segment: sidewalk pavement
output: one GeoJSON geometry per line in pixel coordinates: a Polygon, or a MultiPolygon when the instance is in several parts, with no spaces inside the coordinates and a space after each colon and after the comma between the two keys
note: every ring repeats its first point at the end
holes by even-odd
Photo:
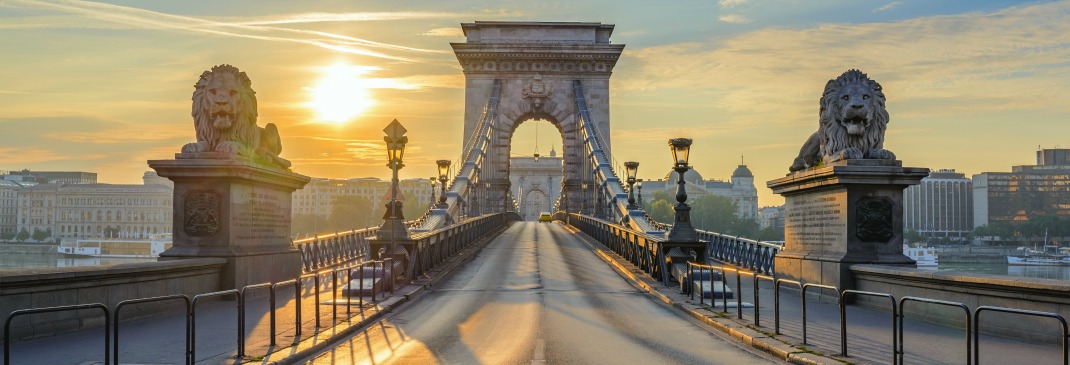
{"type": "MultiPolygon", "coordinates": [[[[316,288],[312,278],[305,278],[299,299],[301,303],[301,337],[296,336],[297,318],[295,291],[293,286],[278,289],[276,307],[276,346],[270,346],[271,327],[268,292],[267,288],[251,290],[246,300],[245,356],[238,357],[238,318],[237,301],[227,298],[198,304],[195,317],[195,364],[289,364],[327,348],[332,343],[375,321],[384,314],[423,293],[427,288],[445,278],[453,269],[467,261],[496,233],[480,239],[423,277],[390,293],[378,294],[375,299],[364,297],[363,307],[357,297],[346,299],[341,293],[346,281],[344,271],[339,273],[337,288],[332,288],[330,272],[321,275],[319,306],[319,328],[316,319],[316,288]]],[[[144,318],[121,322],[119,356],[120,364],[185,364],[185,345],[186,319],[184,305],[179,301],[171,301],[174,309],[144,318]]],[[[93,365],[104,364],[104,327],[96,327],[47,337],[11,341],[11,364],[64,364],[93,365]]],[[[132,316],[137,311],[136,304],[122,309],[123,317],[132,316]]]]}
{"type": "MultiPolygon", "coordinates": [[[[852,305],[847,305],[847,357],[841,356],[839,304],[834,300],[821,300],[812,292],[818,288],[807,289],[806,344],[802,341],[802,312],[800,291],[782,283],[780,310],[780,335],[774,335],[774,297],[773,282],[759,281],[759,326],[754,326],[753,278],[743,274],[740,291],[735,288],[736,275],[730,271],[725,276],[728,287],[740,297],[744,304],[742,319],[738,317],[735,298],[728,299],[728,310],[724,311],[720,298],[712,307],[709,298],[699,304],[699,298],[679,293],[676,287],[666,287],[644,273],[625,259],[586,235],[586,243],[621,274],[659,299],[753,347],[760,349],[789,362],[803,364],[893,364],[892,316],[890,311],[852,305]]],[[[967,364],[967,344],[965,326],[958,328],[915,320],[908,318],[904,319],[904,364],[967,364]]],[[[1058,338],[1053,338],[1050,343],[1029,342],[1014,338],[982,334],[980,354],[983,363],[992,364],[1058,364],[1062,362],[1062,351],[1058,338]]],[[[961,309],[949,308],[950,315],[962,315],[961,309]]],[[[911,307],[925,304],[910,303],[911,307]]]]}

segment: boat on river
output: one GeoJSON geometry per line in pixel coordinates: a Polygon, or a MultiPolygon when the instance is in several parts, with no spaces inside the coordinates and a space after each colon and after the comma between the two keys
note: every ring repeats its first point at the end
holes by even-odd
{"type": "Polygon", "coordinates": [[[938,266],[938,252],[936,248],[924,246],[925,245],[912,246],[904,243],[903,247],[903,251],[905,255],[916,261],[916,267],[934,267],[938,266]]]}
{"type": "Polygon", "coordinates": [[[63,241],[57,249],[58,253],[69,256],[80,257],[125,258],[156,258],[161,253],[172,247],[172,233],[150,235],[149,239],[82,239],[73,241],[63,241]]]}

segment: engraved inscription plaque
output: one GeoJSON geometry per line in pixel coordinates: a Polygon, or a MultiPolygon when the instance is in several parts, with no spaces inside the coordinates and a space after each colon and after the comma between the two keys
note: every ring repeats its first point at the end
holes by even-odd
{"type": "Polygon", "coordinates": [[[262,244],[289,240],[290,208],[289,204],[290,198],[289,193],[274,191],[266,189],[253,189],[242,194],[246,195],[241,199],[246,203],[241,205],[241,213],[233,217],[234,238],[254,244],[262,244]]]}
{"type": "Polygon", "coordinates": [[[794,249],[813,249],[822,248],[827,249],[844,246],[846,226],[846,202],[844,196],[837,192],[810,194],[789,197],[785,213],[785,240],[790,245],[794,245],[794,249]]]}

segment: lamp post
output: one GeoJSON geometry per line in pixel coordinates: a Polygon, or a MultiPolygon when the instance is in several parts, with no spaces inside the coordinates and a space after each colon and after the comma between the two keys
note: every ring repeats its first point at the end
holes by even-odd
{"type": "Polygon", "coordinates": [[[692,141],[690,138],[677,138],[669,140],[674,162],[673,169],[678,173],[678,189],[675,197],[678,202],[674,207],[675,217],[673,224],[668,234],[668,241],[698,241],[698,235],[690,221],[690,213],[691,207],[686,204],[687,197],[685,187],[684,175],[689,169],[688,163],[689,151],[692,141]]]}
{"type": "Polygon", "coordinates": [[[399,187],[398,171],[404,167],[403,160],[404,150],[409,138],[403,135],[408,131],[395,119],[384,129],[388,155],[388,166],[392,171],[392,178],[390,190],[390,199],[386,205],[388,209],[383,226],[380,230],[380,236],[386,235],[390,240],[390,254],[395,252],[393,239],[409,239],[409,235],[405,225],[402,209],[402,202],[397,199],[399,187]]]}
{"type": "Polygon", "coordinates": [[[438,180],[441,184],[441,190],[440,199],[437,207],[443,209],[447,208],[446,185],[448,180],[448,176],[449,168],[451,164],[451,160],[437,160],[436,162],[438,169],[439,175],[438,180]]]}
{"type": "Polygon", "coordinates": [[[433,209],[435,207],[436,203],[435,191],[436,189],[436,177],[433,176],[429,178],[431,189],[431,195],[429,203],[429,209],[433,209]]]}
{"type": "Polygon", "coordinates": [[[580,214],[587,214],[586,208],[587,204],[588,196],[588,183],[586,182],[582,182],[581,185],[582,196],[582,200],[580,214]]]}
{"type": "Polygon", "coordinates": [[[639,162],[629,161],[624,163],[626,169],[627,177],[627,182],[629,186],[629,190],[628,203],[627,209],[632,210],[638,209],[634,193],[634,187],[636,183],[636,178],[639,162]]]}
{"type": "Polygon", "coordinates": [[[643,201],[641,193],[643,179],[637,179],[636,178],[637,184],[636,186],[638,190],[637,195],[638,195],[637,200],[637,204],[641,209],[643,206],[643,201]]]}

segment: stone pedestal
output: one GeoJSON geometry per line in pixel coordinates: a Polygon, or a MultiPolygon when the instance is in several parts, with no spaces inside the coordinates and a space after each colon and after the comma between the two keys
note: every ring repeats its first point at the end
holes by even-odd
{"type": "Polygon", "coordinates": [[[930,172],[925,168],[904,168],[899,161],[881,160],[848,160],[833,165],[799,171],[782,178],[766,182],[769,188],[785,197],[785,248],[775,256],[775,269],[777,276],[803,282],[837,286],[841,289],[851,289],[855,286],[849,270],[851,264],[875,264],[913,266],[915,262],[903,254],[902,245],[903,221],[903,188],[917,184],[930,172]]]}
{"type": "Polygon", "coordinates": [[[149,164],[159,175],[174,181],[173,234],[173,247],[160,255],[160,260],[214,257],[228,260],[219,280],[221,289],[239,288],[252,284],[281,281],[295,278],[301,274],[300,253],[291,245],[291,193],[309,182],[309,177],[239,159],[227,158],[228,154],[212,153],[178,153],[175,160],[149,160],[149,164]]]}

